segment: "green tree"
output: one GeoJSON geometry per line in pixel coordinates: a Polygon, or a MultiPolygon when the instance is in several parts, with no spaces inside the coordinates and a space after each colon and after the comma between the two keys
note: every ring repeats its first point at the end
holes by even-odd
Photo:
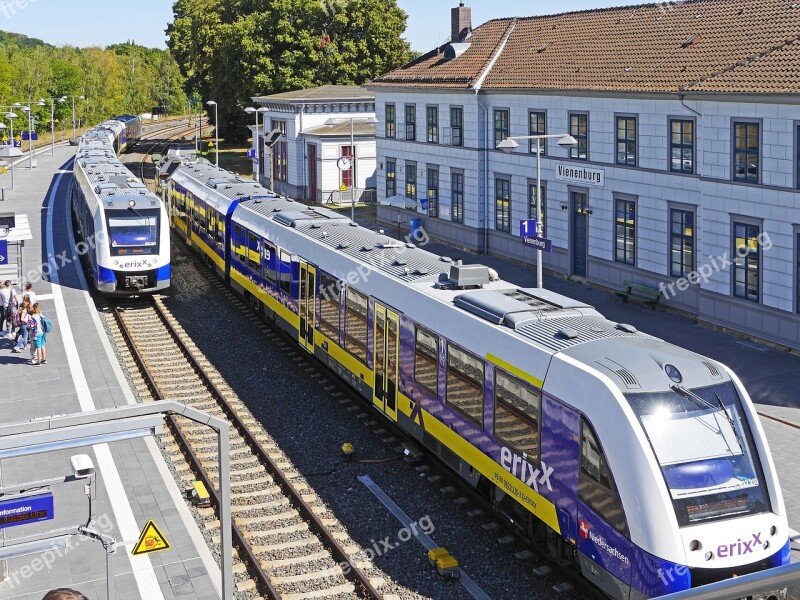
{"type": "Polygon", "coordinates": [[[243,113],[243,108],[251,103],[251,97],[328,84],[361,84],[402,64],[409,58],[410,49],[402,35],[406,27],[407,16],[397,5],[395,0],[252,0],[176,0],[174,7],[175,21],[167,28],[168,44],[186,79],[187,92],[197,90],[205,101],[212,99],[218,102],[221,135],[240,139],[246,136],[249,120],[243,113]]]}

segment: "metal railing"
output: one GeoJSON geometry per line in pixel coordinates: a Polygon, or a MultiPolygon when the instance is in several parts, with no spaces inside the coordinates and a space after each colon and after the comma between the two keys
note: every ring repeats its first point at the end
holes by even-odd
{"type": "Polygon", "coordinates": [[[323,204],[330,204],[338,206],[349,206],[353,201],[353,194],[355,194],[355,204],[375,204],[377,201],[377,190],[368,188],[358,188],[342,192],[338,190],[323,193],[323,204]]]}
{"type": "Polygon", "coordinates": [[[756,594],[761,594],[768,598],[765,593],[797,585],[800,581],[800,562],[763,571],[667,595],[661,596],[659,600],[728,600],[736,598],[744,598],[756,594]]]}

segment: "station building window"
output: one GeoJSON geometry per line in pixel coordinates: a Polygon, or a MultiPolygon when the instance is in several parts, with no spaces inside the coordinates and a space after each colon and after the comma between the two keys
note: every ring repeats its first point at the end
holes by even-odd
{"type": "Polygon", "coordinates": [[[733,180],[751,183],[758,183],[760,171],[760,141],[759,134],[760,128],[758,123],[748,122],[734,122],[734,151],[733,180]]]}
{"type": "Polygon", "coordinates": [[[581,418],[581,465],[579,479],[579,496],[587,505],[621,533],[627,534],[627,527],[619,496],[604,454],[591,427],[585,420],[581,418]]]}
{"type": "Polygon", "coordinates": [[[760,234],[760,226],[753,224],[733,222],[734,242],[734,296],[740,298],[755,302],[760,302],[760,248],[758,238],[760,234]]]}
{"type": "Polygon", "coordinates": [[[684,277],[695,270],[695,214],[692,210],[676,209],[670,209],[670,250],[671,254],[670,265],[670,273],[672,277],[684,277]]]}
{"type": "Polygon", "coordinates": [[[570,127],[570,134],[578,142],[575,147],[570,148],[570,158],[581,160],[588,160],[588,143],[589,117],[587,113],[569,113],[570,127]]]}
{"type": "Polygon", "coordinates": [[[457,106],[452,106],[450,109],[451,140],[452,146],[463,146],[463,107],[457,106]]]}
{"type": "Polygon", "coordinates": [[[451,173],[451,217],[453,222],[458,223],[464,223],[464,173],[455,171],[451,173]]]}
{"type": "Polygon", "coordinates": [[[438,394],[438,368],[439,340],[437,336],[421,328],[416,329],[414,381],[415,380],[416,385],[430,392],[435,398],[438,394]]]}
{"type": "Polygon", "coordinates": [[[368,298],[364,295],[349,287],[346,294],[345,348],[354,356],[359,359],[362,363],[367,364],[367,342],[368,320],[368,298]]]}
{"type": "Polygon", "coordinates": [[[541,181],[542,206],[541,222],[539,222],[537,191],[537,185],[535,181],[529,181],[528,186],[528,218],[537,220],[537,231],[538,237],[546,238],[547,206],[547,202],[546,183],[541,181]]]}
{"type": "MultiPolygon", "coordinates": [[[[542,136],[546,135],[546,111],[529,111],[529,135],[534,136],[542,136]]],[[[529,151],[532,155],[536,153],[537,145],[537,140],[531,138],[529,145],[529,151]]],[[[547,140],[543,138],[540,142],[541,156],[546,155],[547,140]]]]}
{"type": "Polygon", "coordinates": [[[439,144],[439,121],[438,117],[439,113],[437,106],[426,106],[427,140],[428,143],[439,144]]]}
{"type": "Polygon", "coordinates": [[[617,148],[616,161],[618,165],[632,166],[636,166],[637,162],[637,118],[632,116],[617,116],[617,148]]]}
{"type": "Polygon", "coordinates": [[[386,164],[386,198],[390,198],[396,195],[397,191],[397,172],[396,161],[393,159],[387,159],[386,164]]]}
{"type": "Polygon", "coordinates": [[[526,454],[529,460],[538,461],[540,453],[540,433],[539,429],[541,404],[541,393],[530,386],[498,369],[495,372],[495,408],[494,429],[495,437],[504,444],[520,454],[526,454]]]}
{"type": "Polygon", "coordinates": [[[439,215],[439,171],[438,167],[428,167],[427,172],[427,185],[428,207],[428,216],[436,219],[439,215]]]}
{"type": "Polygon", "coordinates": [[[496,218],[495,229],[501,232],[510,233],[510,217],[511,213],[510,184],[510,180],[498,177],[495,181],[495,199],[495,210],[496,218]]]}
{"type": "Polygon", "coordinates": [[[457,346],[448,343],[447,354],[447,376],[446,399],[447,404],[478,425],[483,427],[484,364],[482,360],[457,346]]]}
{"type": "Polygon", "coordinates": [[[272,119],[272,129],[278,129],[283,134],[275,145],[273,152],[273,160],[274,178],[278,181],[288,181],[288,153],[287,130],[287,122],[284,120],[278,120],[272,119]]]}
{"type": "Polygon", "coordinates": [[[385,138],[396,138],[396,106],[392,103],[387,103],[385,106],[385,138]]]}
{"type": "Polygon", "coordinates": [[[338,344],[339,339],[340,319],[340,295],[341,285],[339,281],[323,272],[320,277],[320,288],[319,292],[320,302],[320,321],[319,328],[322,333],[338,344]]]}
{"type": "Polygon", "coordinates": [[[695,124],[693,120],[679,119],[670,119],[670,171],[689,174],[694,174],[694,159],[695,137],[694,132],[695,124]]]}
{"type": "Polygon", "coordinates": [[[415,163],[406,163],[406,184],[405,197],[416,200],[417,196],[417,168],[415,163]]]}
{"type": "Polygon", "coordinates": [[[635,266],[635,246],[636,224],[636,204],[634,200],[615,199],[615,261],[628,265],[635,266]]]}
{"type": "Polygon", "coordinates": [[[494,109],[494,130],[495,136],[494,147],[496,148],[498,144],[509,137],[510,133],[509,124],[510,120],[509,111],[508,109],[494,109]]]}
{"type": "Polygon", "coordinates": [[[407,104],[405,107],[405,125],[406,141],[416,141],[416,105],[412,104],[407,104]]]}

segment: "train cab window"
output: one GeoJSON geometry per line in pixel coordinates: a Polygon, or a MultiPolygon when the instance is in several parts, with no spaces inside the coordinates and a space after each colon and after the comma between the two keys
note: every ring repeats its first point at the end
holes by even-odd
{"type": "Polygon", "coordinates": [[[246,241],[246,237],[243,228],[237,225],[235,228],[235,234],[233,242],[234,250],[234,259],[244,264],[246,257],[245,247],[246,241]]]}
{"type": "Polygon", "coordinates": [[[340,297],[341,283],[334,278],[322,272],[320,279],[319,288],[320,306],[320,318],[319,329],[328,337],[337,343],[339,339],[340,301],[340,297]]]}
{"type": "Polygon", "coordinates": [[[292,261],[290,253],[284,250],[280,250],[279,275],[279,287],[282,292],[288,296],[291,296],[292,261]]]}
{"type": "Polygon", "coordinates": [[[260,266],[260,238],[251,232],[248,232],[247,247],[247,266],[256,274],[260,274],[261,267],[260,266]]]}
{"type": "Polygon", "coordinates": [[[481,359],[452,344],[448,344],[446,402],[452,407],[472,421],[482,427],[483,423],[484,388],[484,364],[481,359]]]}
{"type": "Polygon", "coordinates": [[[274,245],[266,241],[262,241],[261,259],[262,271],[262,276],[274,285],[277,280],[277,272],[275,262],[277,259],[276,249],[274,245]]]}
{"type": "Polygon", "coordinates": [[[347,288],[346,298],[345,348],[358,359],[365,364],[367,363],[367,342],[368,320],[368,298],[351,288],[347,288]]]}
{"type": "Polygon", "coordinates": [[[581,461],[579,481],[579,496],[588,506],[602,517],[611,525],[620,532],[627,536],[627,527],[624,514],[615,484],[603,452],[591,427],[585,420],[581,418],[581,461]]]}
{"type": "Polygon", "coordinates": [[[438,394],[438,365],[439,343],[438,337],[418,327],[416,331],[414,380],[417,385],[431,393],[435,398],[438,394]]]}
{"type": "Polygon", "coordinates": [[[541,395],[539,391],[500,370],[495,371],[495,409],[494,432],[499,441],[520,453],[524,453],[529,459],[535,461],[539,460],[540,440],[540,419],[541,395]]]}

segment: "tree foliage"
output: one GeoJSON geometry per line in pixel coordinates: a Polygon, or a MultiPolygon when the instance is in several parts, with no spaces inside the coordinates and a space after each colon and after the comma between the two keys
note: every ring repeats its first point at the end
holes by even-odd
{"type": "MultiPolygon", "coordinates": [[[[32,102],[39,131],[50,131],[51,99],[66,96],[84,96],[85,100],[75,99],[76,118],[83,123],[92,124],[122,113],[138,114],[151,111],[155,106],[164,106],[170,114],[180,114],[187,110],[186,96],[183,90],[183,77],[177,64],[169,51],[147,48],[128,42],[102,49],[97,47],[77,48],[68,46],[56,47],[35,39],[0,31],[0,105],[8,106],[18,102],[27,103],[32,102]],[[40,99],[46,99],[44,108],[37,105],[40,99]]],[[[72,99],[53,103],[55,118],[63,128],[68,128],[72,119],[72,99]]],[[[18,121],[15,126],[27,128],[27,123],[22,124],[18,121]]]]}
{"type": "Polygon", "coordinates": [[[241,139],[246,136],[249,119],[243,112],[253,97],[328,84],[361,84],[406,62],[410,53],[409,45],[402,37],[406,27],[407,17],[394,0],[177,0],[174,5],[174,20],[167,29],[169,47],[185,77],[186,91],[205,101],[217,101],[222,136],[241,139]]]}

